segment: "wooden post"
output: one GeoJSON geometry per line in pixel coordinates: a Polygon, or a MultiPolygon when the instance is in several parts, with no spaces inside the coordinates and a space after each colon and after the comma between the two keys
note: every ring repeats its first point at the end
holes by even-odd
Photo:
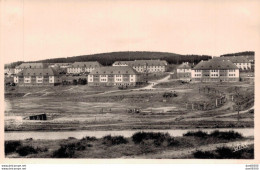
{"type": "Polygon", "coordinates": [[[216,108],[218,105],[218,99],[216,97],[216,108]]]}
{"type": "Polygon", "coordinates": [[[194,104],[192,102],[192,111],[194,108],[194,104]]]}

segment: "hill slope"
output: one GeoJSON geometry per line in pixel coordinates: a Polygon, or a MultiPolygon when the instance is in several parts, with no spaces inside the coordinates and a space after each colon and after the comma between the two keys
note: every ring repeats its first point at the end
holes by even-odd
{"type": "Polygon", "coordinates": [[[211,58],[211,56],[203,55],[182,55],[173,53],[161,52],[142,52],[138,51],[132,52],[129,51],[125,52],[118,52],[104,53],[88,55],[77,56],[64,58],[59,58],[43,60],[38,61],[36,62],[53,63],[72,63],[76,61],[80,62],[87,61],[97,61],[101,63],[103,65],[111,65],[116,61],[120,60],[124,61],[131,60],[157,59],[166,60],[168,63],[173,64],[179,64],[183,62],[192,62],[197,63],[201,60],[207,60],[211,58]]]}
{"type": "Polygon", "coordinates": [[[242,52],[234,53],[225,54],[221,55],[221,57],[225,57],[234,56],[238,56],[251,55],[255,55],[255,52],[253,51],[246,51],[242,52]]]}

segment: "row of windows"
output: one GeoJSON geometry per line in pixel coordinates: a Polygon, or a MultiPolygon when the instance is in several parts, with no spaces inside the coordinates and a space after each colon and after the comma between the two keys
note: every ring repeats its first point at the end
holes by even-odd
{"type": "MultiPolygon", "coordinates": [[[[149,68],[164,68],[166,66],[147,66],[148,69],[149,68]]],[[[133,68],[140,68],[141,67],[142,68],[147,67],[145,66],[133,66],[133,68]]]]}
{"type": "MultiPolygon", "coordinates": [[[[114,83],[116,84],[112,83],[114,84],[106,84],[109,85],[114,85],[118,86],[127,85],[134,85],[134,83],[114,83]]],[[[92,85],[97,86],[102,85],[98,83],[95,83],[92,85]]]]}
{"type": "Polygon", "coordinates": [[[191,69],[178,69],[181,71],[191,71],[191,69]]]}
{"type": "Polygon", "coordinates": [[[106,80],[108,79],[100,79],[101,83],[103,81],[104,82],[108,81],[106,80]]]}
{"type": "MultiPolygon", "coordinates": [[[[103,77],[115,77],[113,76],[117,77],[121,77],[119,78],[124,77],[130,77],[128,76],[133,77],[135,76],[133,75],[100,75],[101,79],[103,77]]],[[[99,75],[94,75],[94,77],[99,77],[99,75]]],[[[93,75],[89,75],[89,77],[93,77],[93,75]]]]}
{"type": "Polygon", "coordinates": [[[209,79],[199,78],[195,78],[192,80],[197,81],[201,81],[205,82],[206,81],[225,81],[223,82],[228,81],[237,81],[237,79],[236,78],[232,78],[220,79],[215,79],[217,78],[213,79],[209,79]]]}
{"type": "Polygon", "coordinates": [[[218,76],[218,74],[211,74],[211,76],[218,76]]]}
{"type": "MultiPolygon", "coordinates": [[[[227,71],[231,72],[235,72],[237,70],[204,70],[204,72],[210,72],[208,71],[215,72],[229,72],[227,71]]],[[[193,70],[196,72],[201,72],[203,70],[193,70]]]]}

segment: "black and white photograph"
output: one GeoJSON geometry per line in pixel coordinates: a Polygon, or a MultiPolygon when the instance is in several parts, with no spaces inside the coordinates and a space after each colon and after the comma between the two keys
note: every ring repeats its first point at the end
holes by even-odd
{"type": "Polygon", "coordinates": [[[260,1],[256,0],[211,0],[207,1],[197,0],[139,0],[121,0],[65,0],[34,0],[2,0],[1,5],[1,56],[3,84],[3,104],[4,142],[4,157],[11,160],[43,158],[58,160],[62,158],[71,159],[134,159],[201,160],[255,160],[255,129],[256,121],[255,104],[256,60],[260,43],[260,1]]]}

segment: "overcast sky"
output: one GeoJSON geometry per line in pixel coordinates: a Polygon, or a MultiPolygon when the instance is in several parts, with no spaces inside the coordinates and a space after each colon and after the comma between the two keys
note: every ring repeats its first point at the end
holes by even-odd
{"type": "Polygon", "coordinates": [[[260,0],[241,1],[210,0],[205,1],[193,0],[162,0],[158,1],[148,0],[143,1],[101,0],[23,0],[9,0],[7,1],[1,1],[2,20],[1,27],[1,54],[5,59],[5,63],[21,60],[28,61],[51,58],[63,57],[117,51],[152,51],[171,52],[181,54],[202,54],[218,56],[224,53],[236,52],[248,50],[255,50],[259,46],[260,32],[260,0]]]}

